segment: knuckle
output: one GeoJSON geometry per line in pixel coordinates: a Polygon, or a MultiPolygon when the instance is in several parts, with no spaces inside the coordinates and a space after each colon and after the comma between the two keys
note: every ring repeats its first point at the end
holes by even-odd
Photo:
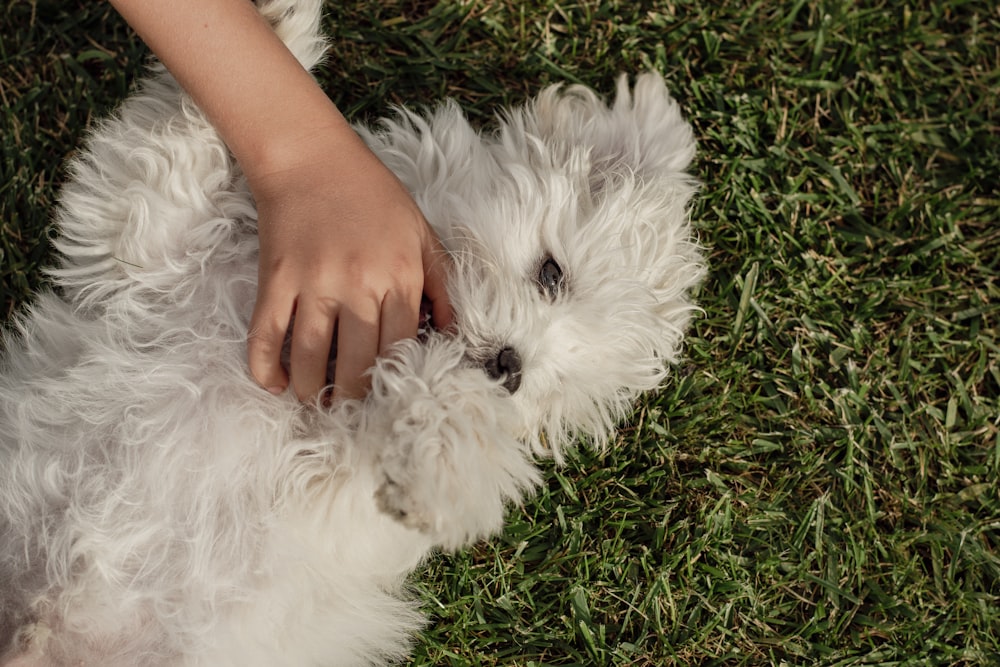
{"type": "Polygon", "coordinates": [[[297,358],[303,351],[311,357],[327,359],[330,346],[330,336],[326,328],[312,327],[302,327],[300,332],[297,328],[293,335],[293,353],[297,358]]]}
{"type": "Polygon", "coordinates": [[[251,325],[247,335],[247,343],[249,348],[253,354],[267,355],[274,351],[278,350],[282,346],[285,336],[285,332],[281,326],[277,324],[272,324],[267,326],[255,325],[251,325]]]}

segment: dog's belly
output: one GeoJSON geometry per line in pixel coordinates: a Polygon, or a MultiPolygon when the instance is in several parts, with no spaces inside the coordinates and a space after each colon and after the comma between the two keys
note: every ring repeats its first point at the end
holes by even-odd
{"type": "Polygon", "coordinates": [[[9,566],[9,581],[20,579],[19,613],[10,628],[34,617],[52,634],[45,649],[53,659],[108,665],[279,665],[291,654],[347,665],[379,651],[401,655],[419,620],[410,604],[395,597],[403,578],[430,548],[428,539],[376,511],[373,453],[348,446],[348,424],[302,419],[307,412],[291,397],[275,398],[251,382],[244,366],[245,347],[238,339],[177,333],[111,354],[106,331],[71,318],[51,302],[67,329],[84,336],[59,358],[43,340],[25,359],[21,383],[6,374],[4,391],[19,393],[18,403],[6,402],[1,421],[0,494],[10,535],[22,544],[4,544],[5,552],[31,554],[28,560],[9,566]],[[32,589],[26,572],[48,571],[45,584],[32,589]]]}
{"type": "Polygon", "coordinates": [[[146,321],[127,311],[117,322],[105,310],[94,317],[52,295],[41,295],[19,339],[10,339],[0,380],[0,662],[16,653],[14,633],[21,633],[20,647],[44,655],[49,664],[99,664],[107,667],[225,665],[371,664],[372,656],[401,659],[423,620],[401,590],[404,577],[431,551],[432,539],[381,513],[373,500],[379,483],[374,448],[357,445],[352,421],[305,409],[291,395],[275,397],[256,385],[245,368],[245,329],[253,286],[246,266],[213,265],[180,308],[151,310],[146,321]]]}

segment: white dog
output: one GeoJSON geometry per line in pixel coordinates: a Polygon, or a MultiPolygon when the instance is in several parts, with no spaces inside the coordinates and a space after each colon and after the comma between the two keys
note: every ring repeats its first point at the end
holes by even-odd
{"type": "MultiPolygon", "coordinates": [[[[7,337],[0,381],[0,660],[9,664],[123,666],[378,665],[403,659],[422,617],[402,590],[405,578],[435,548],[456,549],[500,530],[506,505],[520,501],[540,480],[534,457],[559,457],[577,437],[601,446],[639,393],[657,387],[677,355],[693,306],[689,293],[703,275],[700,251],[692,240],[686,208],[696,185],[685,172],[695,150],[692,133],[658,75],[642,75],[631,92],[623,78],[611,108],[585,87],[548,88],[526,107],[504,113],[494,134],[478,134],[452,102],[423,117],[406,111],[361,134],[411,192],[456,262],[449,286],[458,333],[427,333],[421,340],[401,343],[373,369],[370,396],[325,407],[302,406],[289,394],[275,397],[254,384],[245,363],[245,339],[256,283],[255,211],[241,172],[214,131],[167,73],[158,68],[111,120],[99,126],[75,162],[58,211],[62,265],[54,271],[61,295],[42,293],[7,337]]],[[[260,8],[305,67],[322,57],[318,0],[273,0],[260,8]]]]}

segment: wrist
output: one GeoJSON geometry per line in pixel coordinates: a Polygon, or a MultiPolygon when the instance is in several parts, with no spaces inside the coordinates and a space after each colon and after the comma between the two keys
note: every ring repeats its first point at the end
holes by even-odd
{"type": "Polygon", "coordinates": [[[282,174],[299,173],[321,164],[328,168],[331,164],[345,160],[356,161],[359,150],[367,152],[367,147],[331,102],[311,112],[306,112],[300,108],[291,113],[271,115],[267,124],[261,123],[233,142],[227,142],[247,177],[252,187],[282,174]]]}
{"type": "Polygon", "coordinates": [[[249,1],[243,0],[174,0],[170,2],[151,2],[147,0],[111,0],[152,49],[209,118],[251,181],[294,167],[311,151],[331,150],[330,145],[340,144],[340,150],[361,143],[335,106],[249,1]],[[323,148],[313,145],[321,138],[323,148]]]}

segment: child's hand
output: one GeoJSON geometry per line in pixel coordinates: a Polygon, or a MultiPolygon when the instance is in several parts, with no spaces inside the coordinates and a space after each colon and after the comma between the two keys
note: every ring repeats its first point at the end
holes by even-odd
{"type": "Polygon", "coordinates": [[[336,128],[329,134],[304,143],[301,150],[289,151],[295,157],[290,166],[253,177],[250,182],[257,200],[261,249],[258,292],[247,344],[251,373],[261,385],[277,393],[290,381],[278,358],[293,317],[290,370],[291,386],[301,401],[312,400],[326,381],[327,360],[336,335],[335,398],[362,396],[368,387],[364,372],[371,367],[376,356],[398,340],[417,334],[421,296],[425,293],[432,303],[435,324],[446,327],[452,318],[444,284],[450,262],[411,196],[395,177],[353,133],[349,138],[336,128]]]}
{"type": "Polygon", "coordinates": [[[443,328],[452,321],[444,281],[450,264],[415,203],[391,172],[371,153],[250,2],[243,0],[111,0],[208,116],[242,166],[258,204],[261,253],[257,299],[247,342],[251,373],[266,389],[282,391],[290,380],[280,363],[281,348],[294,315],[290,377],[296,396],[311,401],[324,383],[332,336],[337,335],[336,396],[357,397],[366,392],[364,373],[376,356],[394,342],[417,332],[421,292],[432,301],[434,322],[443,328]]]}

